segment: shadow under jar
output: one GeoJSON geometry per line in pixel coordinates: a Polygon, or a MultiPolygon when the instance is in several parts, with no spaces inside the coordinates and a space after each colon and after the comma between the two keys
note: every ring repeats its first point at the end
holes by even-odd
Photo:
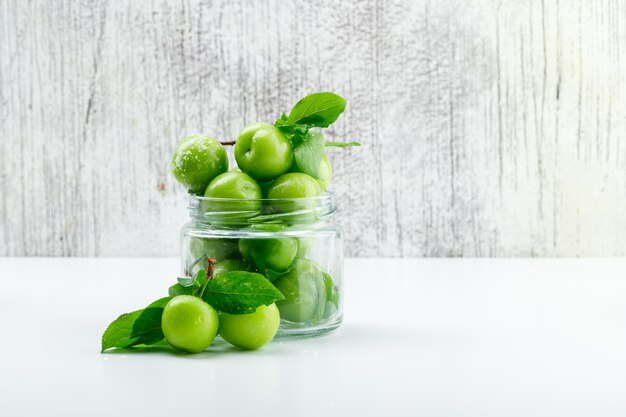
{"type": "Polygon", "coordinates": [[[226,272],[240,270],[258,272],[272,282],[284,295],[286,299],[276,302],[282,319],[277,337],[300,336],[315,336],[338,328],[342,320],[343,276],[343,252],[341,231],[334,219],[335,207],[333,193],[325,192],[318,197],[286,199],[265,199],[251,200],[203,197],[190,195],[189,209],[191,220],[181,229],[181,264],[183,276],[193,276],[199,269],[206,269],[208,257],[215,258],[215,275],[226,272]]]}

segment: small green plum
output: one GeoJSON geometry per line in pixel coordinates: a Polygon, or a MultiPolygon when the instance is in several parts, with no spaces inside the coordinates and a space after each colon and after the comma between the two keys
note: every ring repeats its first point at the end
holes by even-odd
{"type": "Polygon", "coordinates": [[[243,260],[239,258],[233,259],[228,259],[216,262],[214,269],[214,275],[216,276],[227,272],[236,271],[250,271],[253,269],[251,265],[243,260]]]}
{"type": "Polygon", "coordinates": [[[261,181],[266,181],[277,177],[287,172],[291,165],[294,157],[291,143],[278,129],[271,125],[266,123],[259,122],[247,125],[243,130],[237,140],[235,146],[235,158],[240,169],[255,179],[261,181]]]}
{"type": "Polygon", "coordinates": [[[243,238],[239,240],[239,250],[244,259],[252,263],[263,273],[268,269],[277,272],[282,272],[287,270],[293,262],[296,256],[298,249],[297,239],[290,237],[282,237],[278,238],[243,238]]]}
{"type": "Polygon", "coordinates": [[[272,204],[272,208],[275,213],[282,213],[285,215],[282,220],[291,224],[308,222],[316,219],[315,208],[321,203],[315,198],[320,194],[321,188],[318,182],[312,177],[303,173],[287,173],[277,178],[272,184],[268,191],[268,198],[273,199],[272,204]]]}
{"type": "Polygon", "coordinates": [[[273,182],[268,191],[268,198],[273,199],[291,199],[316,197],[320,192],[320,187],[318,182],[312,177],[303,173],[288,173],[279,177],[273,182]]]}
{"type": "Polygon", "coordinates": [[[277,302],[281,317],[286,320],[293,322],[312,322],[317,321],[323,318],[326,302],[326,287],[322,273],[314,263],[305,259],[296,259],[292,267],[283,275],[274,282],[275,287],[284,295],[285,299],[277,302]]]}
{"type": "Polygon", "coordinates": [[[221,143],[215,139],[204,135],[191,135],[182,140],[176,147],[171,162],[171,169],[176,179],[183,185],[193,192],[203,192],[211,181],[220,174],[228,171],[228,158],[225,149],[221,143]]]}
{"type": "Polygon", "coordinates": [[[177,349],[185,352],[196,353],[203,351],[211,344],[217,334],[219,323],[218,313],[208,304],[199,298],[191,295],[179,295],[170,300],[165,307],[163,312],[161,324],[162,330],[166,340],[172,346],[177,349]]]}
{"type": "Polygon", "coordinates": [[[257,308],[255,312],[250,314],[237,315],[225,313],[221,313],[220,328],[220,335],[228,342],[239,348],[246,349],[258,349],[271,341],[277,332],[280,324],[280,316],[278,308],[274,303],[268,306],[263,305],[257,308]]]}
{"type": "Polygon", "coordinates": [[[254,179],[242,172],[236,171],[229,171],[220,175],[213,179],[206,189],[204,196],[212,199],[203,201],[203,208],[206,212],[215,213],[224,213],[221,217],[224,221],[235,222],[239,222],[257,214],[261,207],[261,189],[254,179]]]}

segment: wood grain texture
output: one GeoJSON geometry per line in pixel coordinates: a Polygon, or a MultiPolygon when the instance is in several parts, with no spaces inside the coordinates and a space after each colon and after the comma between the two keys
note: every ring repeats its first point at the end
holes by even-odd
{"type": "Polygon", "coordinates": [[[549,256],[626,255],[626,2],[622,0],[436,1],[432,0],[256,1],[40,1],[0,0],[0,255],[121,256],[176,255],[179,228],[187,219],[185,192],[168,172],[168,160],[177,141],[188,133],[203,132],[223,138],[234,138],[247,121],[272,120],[307,92],[333,90],[348,98],[349,108],[332,130],[334,139],[363,141],[364,148],[330,151],[348,256],[549,256]]]}

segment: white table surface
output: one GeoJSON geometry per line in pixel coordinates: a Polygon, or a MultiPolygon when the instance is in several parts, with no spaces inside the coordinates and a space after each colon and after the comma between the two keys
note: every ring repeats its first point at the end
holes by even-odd
{"type": "Polygon", "coordinates": [[[139,308],[164,294],[178,272],[177,259],[88,259],[0,258],[0,416],[331,416],[626,416],[626,260],[416,260],[348,259],[345,266],[347,286],[344,324],[338,332],[320,338],[275,342],[256,352],[239,351],[222,343],[199,355],[176,354],[166,350],[99,354],[100,334],[118,314],[139,308]]]}

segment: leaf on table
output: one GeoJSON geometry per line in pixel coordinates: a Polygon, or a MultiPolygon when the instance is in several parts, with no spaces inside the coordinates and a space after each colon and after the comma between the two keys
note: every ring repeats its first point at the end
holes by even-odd
{"type": "Polygon", "coordinates": [[[144,309],[121,315],[108,326],[102,337],[102,343],[101,350],[104,351],[111,348],[125,348],[142,344],[149,345],[159,342],[164,338],[161,328],[161,319],[165,305],[170,301],[172,297],[164,297],[152,303],[144,309]]]}

